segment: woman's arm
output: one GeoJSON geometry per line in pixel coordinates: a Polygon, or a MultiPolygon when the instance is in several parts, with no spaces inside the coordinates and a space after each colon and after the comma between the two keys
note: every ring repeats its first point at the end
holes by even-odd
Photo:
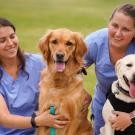
{"type": "Polygon", "coordinates": [[[15,115],[10,114],[9,110],[8,109],[5,101],[2,95],[0,95],[0,124],[7,128],[29,128],[31,127],[31,123],[30,120],[31,122],[31,117],[27,117],[15,115]]]}
{"type": "MultiPolygon", "coordinates": [[[[0,95],[0,125],[2,125],[7,128],[28,128],[32,127],[31,122],[31,115],[30,117],[15,115],[11,114],[9,111],[5,101],[2,95],[0,95]]],[[[53,115],[49,114],[49,111],[47,111],[43,113],[37,116],[36,115],[35,121],[37,126],[45,126],[58,128],[62,128],[69,122],[64,116],[60,115],[53,115]]]]}

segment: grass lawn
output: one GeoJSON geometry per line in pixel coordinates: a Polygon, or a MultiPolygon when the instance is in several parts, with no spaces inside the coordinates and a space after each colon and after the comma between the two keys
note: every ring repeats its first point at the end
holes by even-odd
{"type": "MultiPolygon", "coordinates": [[[[113,9],[118,5],[125,3],[135,3],[135,0],[0,0],[0,15],[1,17],[5,17],[9,19],[16,25],[17,29],[17,33],[19,37],[21,46],[25,51],[35,52],[39,52],[36,45],[40,37],[49,29],[64,27],[71,29],[71,30],[81,32],[84,36],[84,37],[89,33],[103,27],[106,27],[108,22],[109,17],[111,14],[113,9]]],[[[88,69],[88,75],[83,77],[85,81],[84,85],[87,90],[93,95],[93,88],[95,84],[95,80],[94,67],[92,67],[88,69]]]]}

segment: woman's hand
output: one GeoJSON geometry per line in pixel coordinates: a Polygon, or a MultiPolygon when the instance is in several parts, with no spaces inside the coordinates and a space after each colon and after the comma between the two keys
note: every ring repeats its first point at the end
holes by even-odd
{"type": "Polygon", "coordinates": [[[113,129],[119,131],[117,130],[122,131],[123,131],[132,124],[129,113],[122,112],[118,111],[113,111],[113,114],[117,117],[110,117],[109,121],[112,123],[112,127],[113,129]]]}
{"type": "Polygon", "coordinates": [[[36,124],[38,126],[44,126],[58,128],[62,128],[70,122],[64,117],[64,116],[59,114],[53,115],[50,114],[50,110],[48,110],[39,115],[35,118],[36,124]]]}

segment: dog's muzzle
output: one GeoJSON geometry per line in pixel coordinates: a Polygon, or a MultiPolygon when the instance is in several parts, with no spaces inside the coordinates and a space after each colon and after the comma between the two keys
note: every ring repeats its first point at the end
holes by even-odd
{"type": "Polygon", "coordinates": [[[60,52],[58,53],[56,53],[55,60],[55,68],[57,72],[63,72],[65,68],[65,63],[66,63],[64,59],[64,55],[65,57],[64,53],[60,52]]]}

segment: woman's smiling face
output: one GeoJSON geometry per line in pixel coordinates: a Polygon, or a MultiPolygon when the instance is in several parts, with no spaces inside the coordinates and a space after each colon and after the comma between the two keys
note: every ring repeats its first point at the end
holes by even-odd
{"type": "Polygon", "coordinates": [[[17,36],[15,32],[12,27],[8,26],[0,26],[0,58],[2,62],[2,59],[8,59],[15,58],[17,55],[19,41],[17,36]]]}
{"type": "Polygon", "coordinates": [[[135,25],[134,19],[127,15],[126,15],[122,12],[116,12],[112,18],[111,19],[108,26],[109,30],[109,44],[116,47],[121,48],[121,47],[123,48],[127,48],[129,44],[135,36],[135,27],[134,23],[135,25]]]}

